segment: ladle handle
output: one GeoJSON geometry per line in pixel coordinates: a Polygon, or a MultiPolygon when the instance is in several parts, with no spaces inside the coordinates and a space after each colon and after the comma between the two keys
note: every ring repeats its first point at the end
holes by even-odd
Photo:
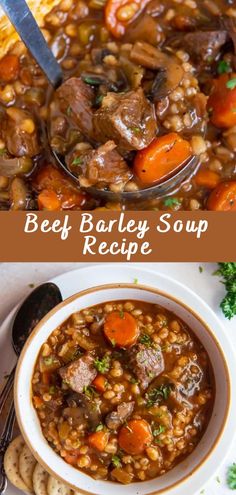
{"type": "Polygon", "coordinates": [[[62,71],[60,66],[47,44],[25,0],[0,0],[0,4],[21,38],[44,73],[54,88],[58,87],[62,79],[62,71]]]}

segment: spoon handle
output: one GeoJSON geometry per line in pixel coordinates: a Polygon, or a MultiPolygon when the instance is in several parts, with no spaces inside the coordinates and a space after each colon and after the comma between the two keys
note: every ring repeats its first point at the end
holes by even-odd
{"type": "Polygon", "coordinates": [[[12,389],[15,373],[16,365],[12,370],[8,377],[3,389],[2,390],[0,396],[0,414],[1,414],[5,403],[12,389]]]}
{"type": "Polygon", "coordinates": [[[7,480],[4,468],[4,458],[5,452],[12,438],[13,431],[15,419],[15,417],[14,402],[12,401],[11,405],[6,421],[0,440],[0,495],[1,495],[5,492],[7,485],[7,480]]]}
{"type": "Polygon", "coordinates": [[[54,88],[58,86],[62,80],[62,71],[60,66],[56,59],[49,48],[27,4],[25,0],[0,0],[0,4],[21,38],[44,73],[54,88]]]}

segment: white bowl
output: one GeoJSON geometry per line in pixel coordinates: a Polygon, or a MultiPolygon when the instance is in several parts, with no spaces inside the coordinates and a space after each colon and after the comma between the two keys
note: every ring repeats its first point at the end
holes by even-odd
{"type": "Polygon", "coordinates": [[[109,495],[120,495],[121,490],[124,495],[151,495],[166,492],[170,495],[188,495],[199,491],[204,484],[212,477],[226,455],[233,438],[233,416],[231,408],[231,387],[227,359],[231,361],[231,372],[236,373],[236,368],[227,339],[223,338],[223,330],[219,321],[211,310],[198,297],[198,315],[191,308],[191,300],[196,305],[195,295],[185,287],[186,298],[188,306],[183,301],[179,301],[170,295],[156,289],[144,286],[131,284],[115,284],[96,287],[81,292],[67,299],[49,313],[37,326],[27,341],[21,354],[17,368],[14,393],[16,412],[19,426],[26,442],[39,462],[54,476],[66,482],[73,488],[84,494],[109,495]],[[161,305],[174,313],[185,321],[195,333],[207,351],[213,368],[216,384],[216,396],[212,416],[205,434],[191,455],[169,472],[158,478],[143,482],[122,485],[108,481],[98,481],[71,466],[53,451],[43,436],[38,418],[31,400],[31,380],[35,363],[41,346],[56,327],[64,322],[73,313],[90,306],[114,300],[140,300],[161,305]]]}

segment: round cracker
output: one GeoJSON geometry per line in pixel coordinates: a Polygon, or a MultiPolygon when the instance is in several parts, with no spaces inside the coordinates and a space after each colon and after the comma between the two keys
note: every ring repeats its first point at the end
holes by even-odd
{"type": "Polygon", "coordinates": [[[5,453],[4,458],[4,467],[6,475],[9,480],[14,486],[23,491],[28,492],[29,490],[27,486],[21,477],[19,470],[19,457],[22,450],[25,444],[22,436],[18,436],[10,443],[5,453]]]}
{"type": "Polygon", "coordinates": [[[19,469],[20,475],[30,491],[33,491],[33,482],[32,480],[34,469],[36,465],[36,461],[33,455],[27,445],[24,445],[19,457],[19,469]]]}
{"type": "Polygon", "coordinates": [[[71,491],[69,487],[67,485],[60,481],[56,479],[50,475],[48,479],[47,487],[47,491],[48,495],[70,495],[71,491]]]}
{"type": "Polygon", "coordinates": [[[38,463],[37,463],[34,470],[33,475],[33,486],[35,494],[36,495],[48,495],[47,488],[47,484],[49,475],[48,474],[42,466],[38,463]]]}

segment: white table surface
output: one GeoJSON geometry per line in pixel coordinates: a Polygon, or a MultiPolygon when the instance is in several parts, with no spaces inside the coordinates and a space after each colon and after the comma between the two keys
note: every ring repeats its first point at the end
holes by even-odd
{"type": "MultiPolygon", "coordinates": [[[[67,271],[73,270],[86,265],[83,263],[0,263],[0,323],[8,314],[14,306],[32,290],[31,284],[37,285],[67,271]]],[[[217,277],[211,276],[218,265],[211,263],[140,263],[139,266],[143,266],[153,270],[157,270],[172,277],[188,286],[202,297],[212,308],[224,324],[225,331],[230,337],[232,342],[236,347],[236,331],[235,324],[236,320],[227,321],[223,316],[219,307],[219,304],[224,295],[224,288],[217,277]],[[200,274],[199,266],[204,269],[200,274]]],[[[225,481],[225,474],[228,466],[236,461],[236,447],[234,452],[229,452],[229,457],[221,470],[216,476],[215,480],[204,491],[204,495],[230,495],[230,491],[227,487],[225,481]]]]}

